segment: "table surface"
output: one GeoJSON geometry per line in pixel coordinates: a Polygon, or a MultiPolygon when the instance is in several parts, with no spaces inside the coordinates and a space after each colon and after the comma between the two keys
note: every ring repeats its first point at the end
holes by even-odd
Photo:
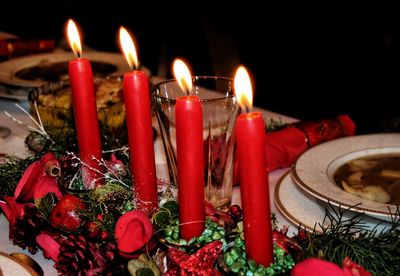
{"type": "MultiPolygon", "coordinates": [[[[27,126],[19,124],[6,115],[4,111],[6,111],[15,118],[19,120],[27,125],[34,126],[34,124],[27,114],[26,114],[15,105],[17,103],[29,113],[30,109],[27,101],[22,101],[18,102],[0,99],[0,126],[4,126],[9,127],[12,131],[11,135],[4,139],[0,138],[0,153],[5,153],[21,157],[26,157],[29,153],[25,150],[24,140],[29,131],[27,126]]],[[[0,214],[0,240],[0,251],[7,253],[12,253],[19,252],[24,253],[34,258],[42,267],[44,271],[44,275],[57,275],[56,270],[53,268],[54,262],[50,260],[46,260],[40,252],[35,255],[31,255],[28,251],[14,245],[8,238],[9,226],[7,221],[3,214],[0,214]]],[[[289,225],[289,234],[293,233],[297,228],[297,226],[288,221],[276,208],[273,197],[275,187],[278,181],[288,169],[275,170],[269,174],[269,187],[271,207],[271,212],[276,215],[278,222],[278,226],[289,225]]],[[[162,154],[162,142],[159,138],[155,143],[156,160],[157,168],[157,176],[162,179],[166,171],[166,165],[165,160],[162,154]]],[[[296,119],[266,110],[255,108],[254,109],[262,112],[267,120],[273,119],[288,123],[297,121],[296,119]]],[[[235,186],[233,194],[232,204],[240,204],[240,188],[235,186]]],[[[156,83],[162,80],[154,76],[151,82],[156,83]]],[[[154,123],[157,123],[155,119],[154,123]]]]}

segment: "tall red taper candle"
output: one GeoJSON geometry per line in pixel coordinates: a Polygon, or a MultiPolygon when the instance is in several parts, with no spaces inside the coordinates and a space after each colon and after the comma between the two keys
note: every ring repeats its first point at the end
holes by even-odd
{"type": "MultiPolygon", "coordinates": [[[[261,112],[252,112],[239,115],[236,122],[235,129],[239,166],[241,201],[243,210],[244,232],[247,258],[252,259],[258,263],[268,267],[273,261],[273,252],[272,231],[269,194],[268,179],[266,171],[265,138],[265,124],[261,112]]],[[[240,66],[236,73],[234,81],[234,88],[239,104],[247,109],[252,106],[252,87],[249,75],[244,67],[240,66]]]]}
{"type": "Polygon", "coordinates": [[[132,71],[125,73],[123,83],[124,97],[130,154],[130,166],[133,178],[136,201],[138,209],[151,213],[158,207],[157,192],[157,187],[153,138],[151,112],[150,93],[148,80],[146,74],[142,71],[133,69],[138,67],[139,64],[134,44],[130,35],[126,29],[121,27],[119,33],[121,46],[128,63],[132,69],[132,71]]]}
{"type": "Polygon", "coordinates": [[[176,124],[177,160],[178,170],[178,190],[179,210],[180,232],[181,237],[186,240],[190,240],[191,238],[200,236],[204,230],[205,220],[204,193],[203,134],[203,120],[201,103],[198,96],[182,96],[177,99],[175,112],[176,124]]]}
{"type": "Polygon", "coordinates": [[[155,161],[151,114],[151,110],[149,86],[146,74],[143,71],[135,70],[124,74],[123,86],[124,90],[124,99],[126,111],[126,116],[130,154],[130,165],[133,178],[138,208],[147,212],[153,211],[158,207],[157,194],[157,189],[155,161]]]}
{"type": "MultiPolygon", "coordinates": [[[[100,173],[101,169],[99,163],[102,157],[100,133],[98,121],[96,100],[95,96],[92,69],[88,59],[79,57],[69,62],[69,67],[68,65],[74,114],[75,128],[78,144],[80,160],[85,164],[81,166],[83,183],[86,189],[91,189],[101,185],[104,182],[100,173]]],[[[68,35],[71,40],[74,35],[70,35],[71,29],[76,32],[75,36],[79,41],[79,36],[75,25],[71,19],[68,25],[68,35]]],[[[80,40],[78,43],[74,41],[70,43],[75,51],[81,52],[80,46],[76,50],[73,46],[80,45],[80,40]]]]}
{"type": "Polygon", "coordinates": [[[243,210],[244,230],[246,253],[249,258],[267,267],[273,262],[272,228],[271,221],[268,179],[265,169],[266,165],[265,146],[265,124],[261,113],[257,112],[246,113],[238,116],[235,130],[239,160],[241,201],[243,210]]]}

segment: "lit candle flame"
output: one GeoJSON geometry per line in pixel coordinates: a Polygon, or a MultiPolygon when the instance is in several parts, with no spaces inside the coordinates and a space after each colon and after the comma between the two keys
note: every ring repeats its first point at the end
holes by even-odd
{"type": "Polygon", "coordinates": [[[253,103],[253,94],[251,82],[249,75],[245,67],[240,65],[236,72],[234,80],[234,88],[236,96],[241,107],[244,108],[248,109],[252,107],[253,103]]]}
{"type": "Polygon", "coordinates": [[[139,66],[136,49],[134,44],[132,38],[129,33],[124,27],[120,27],[119,32],[120,45],[127,61],[131,69],[138,68],[139,66]]]}
{"type": "Polygon", "coordinates": [[[187,65],[180,59],[176,59],[173,64],[173,72],[176,79],[181,89],[189,94],[191,92],[192,88],[192,79],[190,71],[187,65]]]}
{"type": "Polygon", "coordinates": [[[82,52],[81,43],[79,35],[78,29],[75,23],[72,19],[69,19],[67,26],[67,33],[69,44],[74,53],[79,57],[81,56],[82,52]]]}

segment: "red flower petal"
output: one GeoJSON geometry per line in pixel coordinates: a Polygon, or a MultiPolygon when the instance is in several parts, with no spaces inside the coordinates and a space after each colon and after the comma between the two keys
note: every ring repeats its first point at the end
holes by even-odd
{"type": "Polygon", "coordinates": [[[145,213],[141,211],[135,210],[126,213],[119,218],[116,224],[115,231],[115,237],[119,250],[125,253],[129,253],[134,252],[140,249],[149,242],[153,232],[152,224],[150,220],[145,213]]]}
{"type": "Polygon", "coordinates": [[[47,258],[49,258],[57,262],[60,251],[60,244],[53,238],[50,235],[43,233],[40,234],[36,236],[36,241],[42,250],[43,251],[43,255],[47,258]]]}
{"type": "Polygon", "coordinates": [[[25,171],[16,187],[14,195],[17,201],[22,202],[28,202],[33,200],[34,196],[34,192],[39,179],[41,176],[46,175],[46,163],[56,161],[55,154],[50,152],[43,155],[40,160],[33,162],[25,171]]]}
{"type": "Polygon", "coordinates": [[[13,228],[15,223],[18,218],[22,218],[24,214],[24,207],[28,204],[21,203],[17,203],[13,197],[5,196],[1,198],[5,201],[0,201],[0,207],[5,215],[7,219],[9,222],[9,236],[11,240],[13,237],[13,228]]]}
{"type": "Polygon", "coordinates": [[[54,153],[50,152],[49,152],[45,154],[41,157],[40,161],[43,166],[47,163],[47,162],[56,160],[56,157],[54,153]]]}
{"type": "Polygon", "coordinates": [[[37,183],[37,181],[40,176],[45,174],[44,169],[43,171],[42,165],[39,161],[35,161],[27,168],[21,178],[16,187],[14,194],[15,199],[20,202],[27,202],[32,200],[35,187],[37,183]]]}
{"type": "Polygon", "coordinates": [[[62,197],[62,194],[59,188],[57,180],[53,177],[48,175],[46,175],[39,177],[39,178],[36,185],[35,185],[33,197],[35,200],[43,197],[48,193],[54,193],[59,201],[62,197]]]}

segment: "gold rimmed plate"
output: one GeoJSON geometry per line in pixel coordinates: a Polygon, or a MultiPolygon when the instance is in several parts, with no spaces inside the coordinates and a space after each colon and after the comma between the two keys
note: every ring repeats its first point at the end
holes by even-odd
{"type": "MultiPolygon", "coordinates": [[[[5,84],[24,87],[38,87],[49,82],[56,82],[68,79],[68,62],[76,57],[72,52],[54,52],[51,53],[27,56],[13,59],[0,63],[0,82],[5,84]]],[[[129,67],[123,55],[119,53],[101,52],[84,52],[83,57],[88,58],[91,62],[93,72],[95,77],[103,77],[111,75],[120,76],[129,71],[129,67]]],[[[148,69],[142,68],[148,76],[152,75],[148,69]]]]}
{"type": "MultiPolygon", "coordinates": [[[[313,196],[305,192],[294,183],[290,171],[281,177],[276,186],[274,192],[274,201],[277,208],[284,217],[296,226],[300,226],[311,232],[315,230],[318,234],[322,232],[321,226],[326,227],[331,223],[329,219],[324,219],[327,211],[336,217],[339,212],[338,208],[327,203],[319,200],[313,196]]],[[[372,230],[375,226],[378,231],[390,226],[383,221],[372,217],[362,215],[363,228],[372,230]]],[[[342,219],[347,220],[358,215],[352,208],[348,209],[341,205],[342,219]]]]}
{"type": "Polygon", "coordinates": [[[0,269],[1,275],[17,275],[21,276],[25,275],[32,276],[39,276],[40,274],[33,269],[33,268],[22,261],[18,258],[8,254],[0,251],[0,269]]]}
{"type": "Polygon", "coordinates": [[[348,161],[363,157],[385,154],[400,154],[400,134],[371,134],[341,138],[324,143],[314,147],[303,153],[293,165],[291,169],[294,183],[306,193],[322,201],[327,202],[335,206],[349,207],[353,206],[354,211],[366,214],[380,219],[391,220],[397,208],[395,205],[382,203],[369,200],[359,197],[345,191],[334,183],[334,174],[337,169],[348,161]]]}

